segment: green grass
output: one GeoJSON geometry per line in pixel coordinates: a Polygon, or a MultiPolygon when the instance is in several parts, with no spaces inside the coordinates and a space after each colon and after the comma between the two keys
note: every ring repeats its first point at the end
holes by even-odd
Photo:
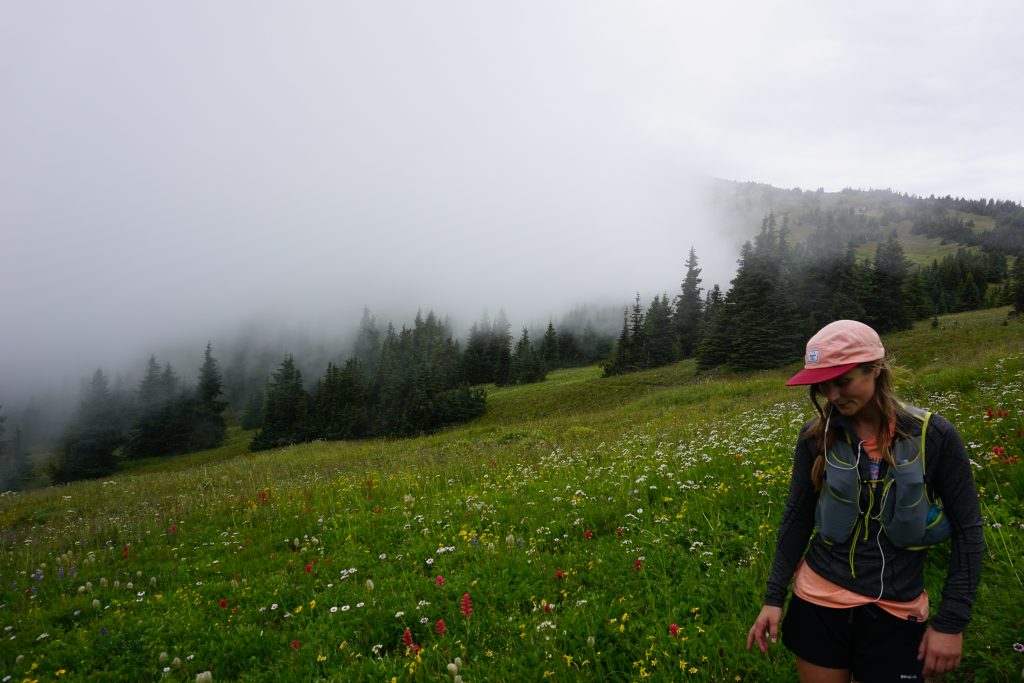
{"type": "MultiPolygon", "coordinates": [[[[798,427],[810,415],[804,391],[782,386],[794,367],[749,374],[698,374],[688,363],[606,380],[595,367],[556,372],[542,385],[489,389],[487,414],[470,424],[417,439],[314,443],[252,455],[244,451],[250,434],[235,429],[221,449],[164,460],[140,461],[111,479],[0,496],[0,680],[191,680],[208,669],[216,680],[451,681],[456,657],[464,680],[631,680],[792,681],[793,658],[779,645],[766,656],[744,650],[745,634],[759,608],[798,427]],[[463,596],[469,594],[473,612],[463,615],[463,596]],[[418,650],[402,643],[406,628],[418,650]]],[[[1008,320],[1003,309],[944,317],[938,330],[925,323],[886,338],[903,395],[954,420],[968,444],[981,494],[988,554],[960,672],[946,680],[1018,681],[1024,660],[1012,647],[1024,637],[1018,606],[1024,602],[1024,463],[1006,460],[1023,455],[1024,319],[1008,320]]],[[[947,550],[933,550],[926,575],[930,593],[938,602],[947,550]]]]}

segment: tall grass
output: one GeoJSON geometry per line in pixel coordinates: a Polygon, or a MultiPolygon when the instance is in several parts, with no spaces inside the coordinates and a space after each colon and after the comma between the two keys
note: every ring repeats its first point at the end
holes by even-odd
{"type": "MultiPolygon", "coordinates": [[[[260,454],[205,453],[144,465],[110,479],[0,496],[0,678],[52,680],[191,680],[209,670],[215,680],[466,680],[793,680],[793,661],[781,646],[764,656],[743,649],[746,631],[759,608],[799,426],[811,415],[803,392],[781,386],[791,368],[748,375],[697,375],[690,363],[604,380],[594,367],[561,372],[542,385],[490,390],[488,413],[470,425],[417,439],[307,444],[260,454]]],[[[949,680],[1018,680],[1024,659],[1012,646],[1024,640],[1019,604],[1024,603],[1024,439],[1024,322],[1006,320],[1005,309],[945,318],[935,331],[926,324],[884,340],[899,363],[903,395],[952,419],[968,442],[982,499],[988,555],[960,672],[949,680]]],[[[937,603],[948,549],[932,550],[926,580],[937,603]]]]}

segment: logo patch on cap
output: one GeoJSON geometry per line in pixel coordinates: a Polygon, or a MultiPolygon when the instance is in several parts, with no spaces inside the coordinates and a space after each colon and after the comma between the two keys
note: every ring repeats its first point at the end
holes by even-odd
{"type": "Polygon", "coordinates": [[[819,349],[813,349],[808,351],[807,356],[807,363],[817,363],[820,358],[820,353],[819,349]]]}

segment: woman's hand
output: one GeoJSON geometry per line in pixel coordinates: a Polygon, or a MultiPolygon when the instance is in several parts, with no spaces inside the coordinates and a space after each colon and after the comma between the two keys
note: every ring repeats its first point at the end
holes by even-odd
{"type": "Polygon", "coordinates": [[[924,676],[940,675],[959,667],[962,651],[962,633],[950,634],[935,631],[929,625],[922,638],[918,652],[917,659],[924,662],[923,671],[924,676]]]}
{"type": "Polygon", "coordinates": [[[773,644],[777,642],[778,630],[782,614],[782,607],[764,605],[761,610],[753,625],[748,632],[746,649],[750,649],[755,641],[762,653],[766,652],[769,645],[768,640],[773,644]]]}

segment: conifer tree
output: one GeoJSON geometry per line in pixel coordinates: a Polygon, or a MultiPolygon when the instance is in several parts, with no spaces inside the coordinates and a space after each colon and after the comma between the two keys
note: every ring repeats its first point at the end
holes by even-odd
{"type": "Polygon", "coordinates": [[[364,307],[355,343],[353,356],[360,364],[364,368],[371,373],[375,370],[380,350],[381,337],[376,325],[376,321],[370,310],[364,307]]]}
{"type": "Polygon", "coordinates": [[[870,287],[865,309],[865,322],[870,325],[880,334],[897,330],[908,329],[912,323],[910,311],[904,296],[904,288],[909,272],[909,264],[894,230],[885,242],[879,242],[871,271],[870,287]]]}
{"type": "Polygon", "coordinates": [[[524,384],[542,381],[546,373],[542,357],[536,353],[530,340],[528,331],[525,326],[514,350],[511,361],[511,379],[514,384],[524,384]]]}
{"type": "Polygon", "coordinates": [[[480,324],[474,323],[469,332],[462,361],[464,377],[472,385],[488,383],[493,381],[493,373],[487,357],[490,343],[490,323],[485,318],[480,324]]]}
{"type": "Polygon", "coordinates": [[[1011,274],[1012,304],[1014,312],[1018,314],[1024,314],[1024,256],[1018,256],[1015,261],[1011,274]]]}
{"type": "Polygon", "coordinates": [[[631,311],[629,321],[629,352],[626,365],[629,371],[641,370],[648,367],[648,352],[645,325],[645,313],[640,301],[640,295],[638,291],[631,311]]]}
{"type": "Polygon", "coordinates": [[[511,369],[511,342],[510,325],[503,310],[500,311],[492,326],[488,349],[488,360],[493,370],[493,382],[499,386],[509,384],[511,369]]]}
{"type": "Polygon", "coordinates": [[[120,398],[111,390],[107,376],[98,368],[88,382],[83,384],[81,401],[75,419],[62,438],[57,457],[48,468],[48,474],[54,483],[63,483],[75,480],[105,476],[116,470],[118,462],[115,452],[124,441],[123,419],[118,415],[120,398]]]}
{"type": "MultiPolygon", "coordinates": [[[[656,296],[649,307],[644,319],[645,337],[647,346],[646,361],[645,367],[650,368],[671,364],[680,358],[677,328],[674,324],[672,306],[666,292],[662,297],[656,296]]],[[[698,320],[701,314],[699,307],[697,313],[698,320]]]]}
{"type": "Polygon", "coordinates": [[[702,334],[703,318],[700,270],[695,249],[691,246],[686,263],[686,274],[681,286],[681,293],[676,297],[674,323],[681,357],[686,358],[692,356],[695,352],[697,344],[702,334]]]}
{"type": "Polygon", "coordinates": [[[540,353],[541,362],[543,362],[545,373],[561,366],[561,357],[559,345],[560,339],[552,323],[550,320],[541,342],[540,353]]]}
{"type": "Polygon", "coordinates": [[[308,440],[309,431],[308,418],[309,398],[303,386],[301,374],[295,364],[293,357],[289,353],[283,360],[278,370],[273,373],[266,389],[264,422],[262,429],[253,437],[249,450],[256,451],[298,443],[308,440]]]}
{"type": "Polygon", "coordinates": [[[217,447],[222,444],[226,435],[226,425],[223,415],[228,403],[220,400],[223,385],[218,365],[212,354],[212,344],[208,343],[204,353],[204,361],[199,373],[197,390],[194,399],[186,398],[190,414],[189,426],[190,438],[186,447],[190,451],[217,447]]]}

